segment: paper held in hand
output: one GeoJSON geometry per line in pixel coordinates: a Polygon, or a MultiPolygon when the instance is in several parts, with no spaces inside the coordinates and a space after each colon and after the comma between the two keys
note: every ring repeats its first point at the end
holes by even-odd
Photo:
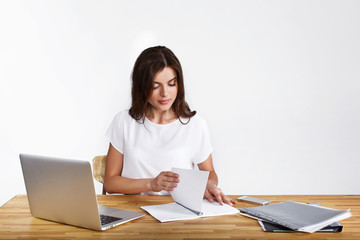
{"type": "Polygon", "coordinates": [[[172,191],[170,193],[175,202],[167,204],[144,206],[140,207],[161,222],[165,222],[179,220],[193,219],[203,217],[214,216],[239,213],[239,210],[227,204],[221,205],[216,202],[211,203],[203,198],[209,174],[209,172],[205,171],[190,170],[188,169],[172,168],[172,171],[179,174],[179,182],[177,187],[172,191]]]}

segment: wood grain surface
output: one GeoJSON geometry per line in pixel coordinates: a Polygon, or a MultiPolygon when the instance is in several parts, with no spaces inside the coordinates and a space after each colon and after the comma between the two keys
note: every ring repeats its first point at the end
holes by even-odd
{"type": "MultiPolygon", "coordinates": [[[[270,200],[274,203],[290,200],[307,203],[310,202],[317,202],[326,207],[335,208],[341,210],[351,209],[352,217],[342,221],[341,223],[344,227],[343,232],[339,233],[271,233],[263,232],[257,221],[243,216],[239,214],[213,217],[206,217],[193,220],[186,220],[164,223],[160,223],[149,214],[141,218],[102,232],[95,231],[53,222],[32,217],[30,212],[26,195],[18,195],[0,207],[0,239],[245,239],[249,240],[262,239],[285,239],[289,240],[296,239],[342,239],[355,240],[360,239],[360,195],[282,195],[254,196],[270,200]]],[[[173,202],[170,196],[124,195],[98,195],[98,203],[101,205],[140,212],[144,212],[139,206],[168,203],[173,202]]],[[[240,202],[235,205],[236,208],[255,206],[245,203],[240,202]]],[[[229,196],[235,199],[239,196],[229,196]]]]}

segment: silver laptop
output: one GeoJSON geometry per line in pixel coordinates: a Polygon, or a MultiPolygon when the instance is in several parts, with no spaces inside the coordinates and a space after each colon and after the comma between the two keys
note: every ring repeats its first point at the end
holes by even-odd
{"type": "Polygon", "coordinates": [[[48,157],[24,154],[20,154],[20,158],[26,189],[30,208],[32,216],[39,218],[81,227],[97,230],[105,230],[135,219],[143,216],[146,214],[135,212],[112,208],[98,205],[93,181],[91,167],[89,161],[83,161],[48,157]]]}

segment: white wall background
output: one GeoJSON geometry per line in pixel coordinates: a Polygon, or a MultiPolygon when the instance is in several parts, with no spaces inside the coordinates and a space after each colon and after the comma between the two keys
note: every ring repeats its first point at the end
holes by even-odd
{"type": "MultiPolygon", "coordinates": [[[[25,192],[18,156],[20,152],[88,160],[97,155],[106,154],[108,145],[104,135],[114,115],[130,105],[130,74],[135,59],[144,48],[160,44],[167,46],[177,54],[184,68],[187,97],[190,106],[206,119],[210,129],[215,150],[213,154],[222,189],[229,194],[360,194],[360,93],[360,1],[339,0],[309,1],[224,1],[220,0],[142,1],[16,1],[0,1],[0,157],[0,205],[15,195],[25,192]]],[[[99,194],[101,185],[96,183],[96,189],[99,194]]]]}

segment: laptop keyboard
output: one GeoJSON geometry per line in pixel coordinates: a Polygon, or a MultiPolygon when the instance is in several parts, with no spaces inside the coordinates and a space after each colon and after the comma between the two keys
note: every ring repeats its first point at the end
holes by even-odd
{"type": "Polygon", "coordinates": [[[110,216],[100,214],[101,225],[105,225],[110,223],[123,219],[121,218],[110,216]]]}

